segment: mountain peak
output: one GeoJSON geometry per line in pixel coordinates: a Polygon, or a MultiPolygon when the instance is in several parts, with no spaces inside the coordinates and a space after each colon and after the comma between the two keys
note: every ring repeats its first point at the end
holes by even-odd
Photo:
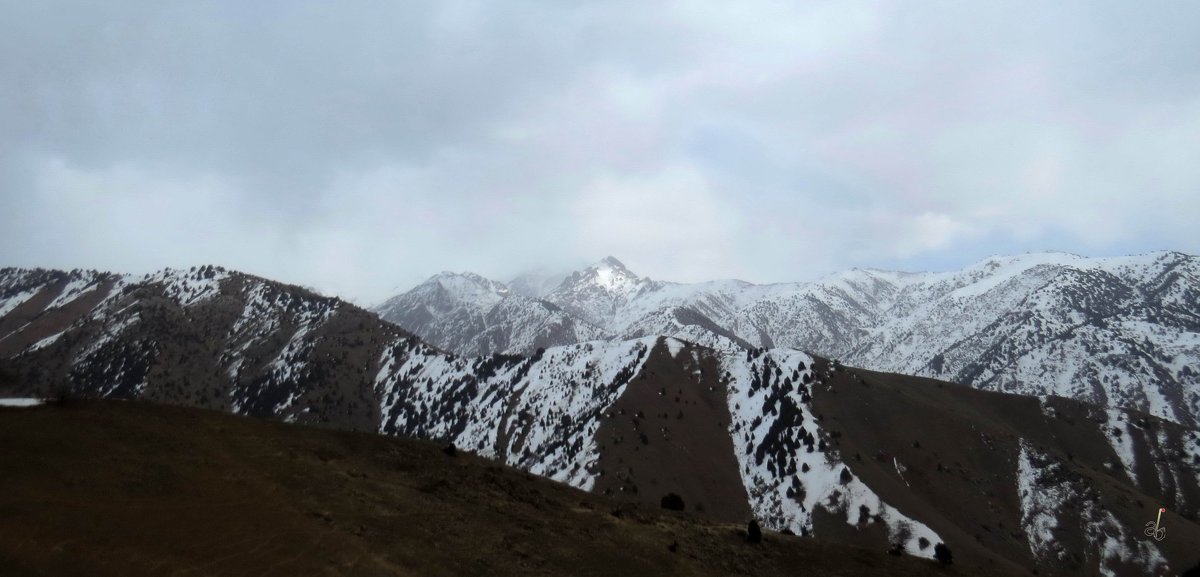
{"type": "Polygon", "coordinates": [[[614,291],[624,293],[636,289],[643,279],[628,269],[616,257],[608,256],[584,270],[580,278],[588,284],[597,285],[610,292],[614,291]]]}
{"type": "Polygon", "coordinates": [[[415,290],[422,290],[422,287],[428,287],[423,290],[439,290],[459,301],[473,303],[478,306],[483,307],[491,306],[508,295],[509,291],[506,285],[471,272],[458,272],[444,271],[431,277],[415,290]]]}
{"type": "Polygon", "coordinates": [[[623,263],[613,256],[609,255],[599,261],[593,268],[610,268],[629,272],[623,263]]]}
{"type": "Polygon", "coordinates": [[[588,323],[598,326],[605,326],[622,306],[641,292],[654,289],[655,283],[647,278],[643,278],[630,271],[616,257],[608,256],[594,264],[583,269],[575,271],[553,290],[545,295],[546,300],[581,318],[588,323]]]}

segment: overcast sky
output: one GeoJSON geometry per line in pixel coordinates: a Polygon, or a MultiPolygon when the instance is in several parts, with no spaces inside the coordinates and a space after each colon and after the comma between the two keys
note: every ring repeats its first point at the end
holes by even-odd
{"type": "Polygon", "coordinates": [[[1200,5],[1194,2],[694,2],[172,2],[163,0],[72,3],[0,0],[0,266],[83,267],[134,273],[213,262],[370,304],[444,269],[473,271],[503,280],[533,266],[571,267],[613,254],[641,275],[683,281],[735,277],[757,282],[810,279],[850,266],[943,271],[998,253],[1061,250],[1099,256],[1169,249],[1200,253],[1200,5]]]}

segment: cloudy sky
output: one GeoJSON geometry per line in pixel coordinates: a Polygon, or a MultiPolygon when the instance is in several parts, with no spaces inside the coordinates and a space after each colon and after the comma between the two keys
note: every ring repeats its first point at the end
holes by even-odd
{"type": "Polygon", "coordinates": [[[700,2],[169,2],[164,0],[67,3],[0,1],[0,265],[97,268],[133,273],[212,262],[371,303],[443,269],[470,270],[504,280],[532,266],[571,267],[613,254],[642,275],[684,281],[733,276],[753,281],[806,280],[853,265],[923,271],[956,268],[995,253],[1054,249],[1099,256],[1169,249],[1200,253],[1200,4],[1192,2],[700,2]]]}

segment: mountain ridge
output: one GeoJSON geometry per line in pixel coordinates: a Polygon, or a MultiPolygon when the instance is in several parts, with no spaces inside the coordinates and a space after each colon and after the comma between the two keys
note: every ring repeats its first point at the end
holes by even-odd
{"type": "MultiPolygon", "coordinates": [[[[1200,411],[1200,258],[1175,251],[1156,251],[1136,256],[1093,258],[1058,251],[989,257],[958,271],[918,273],[857,269],[836,273],[809,283],[754,284],[735,280],[677,283],[640,278],[611,257],[573,274],[541,298],[596,329],[579,340],[632,338],[654,334],[670,335],[713,346],[717,336],[753,347],[796,347],[876,370],[945,378],[990,390],[1059,395],[1147,411],[1181,423],[1197,424],[1200,411]],[[606,269],[621,278],[617,291],[599,276],[606,269]]],[[[376,307],[382,317],[465,354],[490,352],[471,347],[469,331],[422,331],[407,319],[376,307]]],[[[503,353],[528,353],[535,349],[510,346],[503,353]]],[[[523,315],[508,313],[517,333],[523,315]]],[[[531,308],[532,303],[509,302],[513,309],[531,308]]],[[[571,342],[572,336],[565,333],[560,343],[571,342]]]]}

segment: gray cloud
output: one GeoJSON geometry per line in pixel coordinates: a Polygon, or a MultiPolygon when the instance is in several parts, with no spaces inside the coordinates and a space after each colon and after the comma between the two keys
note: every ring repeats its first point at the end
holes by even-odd
{"type": "Polygon", "coordinates": [[[1164,248],[1200,252],[1194,225],[1200,215],[1200,59],[1200,40],[1190,30],[1200,10],[1187,4],[876,2],[802,4],[769,2],[653,4],[436,2],[395,3],[25,3],[0,9],[0,264],[141,270],[215,262],[371,302],[446,267],[504,278],[533,265],[572,266],[614,253],[640,273],[680,280],[736,276],[758,281],[803,279],[848,266],[927,268],[958,266],[994,252],[1053,249],[1105,255],[1164,248]]]}

